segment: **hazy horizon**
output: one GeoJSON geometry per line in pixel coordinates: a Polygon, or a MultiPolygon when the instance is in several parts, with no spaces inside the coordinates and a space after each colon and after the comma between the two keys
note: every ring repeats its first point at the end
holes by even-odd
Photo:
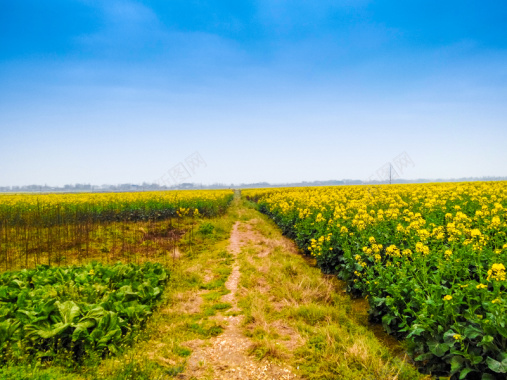
{"type": "MultiPolygon", "coordinates": [[[[27,191],[31,192],[48,191],[47,188],[57,191],[85,192],[116,191],[120,192],[157,191],[151,186],[159,185],[161,190],[187,189],[194,189],[207,188],[212,189],[238,187],[239,188],[250,188],[250,186],[256,187],[260,184],[270,187],[280,187],[307,184],[310,186],[338,186],[361,185],[367,186],[372,185],[384,185],[390,183],[388,179],[381,180],[377,179],[367,180],[343,178],[345,179],[324,179],[311,181],[291,182],[267,182],[263,181],[259,182],[243,183],[200,183],[192,182],[190,178],[188,182],[181,182],[163,183],[159,181],[139,183],[119,183],[115,184],[111,183],[98,184],[90,183],[71,183],[59,186],[54,186],[50,184],[40,184],[0,186],[0,192],[27,191]],[[36,189],[25,190],[35,186],[36,189]],[[130,186],[129,190],[124,186],[130,186]],[[5,189],[10,187],[10,191],[5,189]]],[[[410,180],[402,178],[391,179],[393,184],[449,183],[458,182],[502,182],[507,181],[507,177],[464,177],[460,178],[419,178],[410,180]]]]}
{"type": "Polygon", "coordinates": [[[402,179],[507,176],[507,28],[507,2],[446,1],[380,2],[364,0],[322,1],[316,4],[306,1],[175,1],[167,2],[133,1],[56,0],[43,3],[32,1],[2,2],[0,13],[0,186],[43,184],[58,186],[75,183],[108,184],[152,182],[185,178],[183,182],[205,183],[281,183],[350,178],[366,181],[404,153],[412,164],[403,166],[402,179]]]}

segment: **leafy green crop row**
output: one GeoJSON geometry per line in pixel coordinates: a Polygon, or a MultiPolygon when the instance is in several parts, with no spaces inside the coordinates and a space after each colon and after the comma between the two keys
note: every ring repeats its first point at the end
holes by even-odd
{"type": "Polygon", "coordinates": [[[133,264],[117,264],[108,266],[97,263],[91,263],[82,267],[57,267],[39,266],[35,269],[0,274],[0,363],[8,361],[13,362],[36,358],[42,362],[57,358],[66,357],[78,362],[91,353],[100,357],[110,353],[117,353],[122,346],[130,343],[151,314],[169,276],[161,264],[146,263],[141,266],[133,264]]]}

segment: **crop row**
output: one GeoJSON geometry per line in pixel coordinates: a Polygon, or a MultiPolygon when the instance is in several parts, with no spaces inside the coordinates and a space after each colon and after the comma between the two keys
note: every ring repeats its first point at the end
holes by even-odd
{"type": "Polygon", "coordinates": [[[56,225],[84,222],[100,222],[161,220],[186,214],[210,217],[222,214],[232,200],[233,192],[229,190],[220,190],[216,191],[168,191],[125,193],[37,194],[24,194],[0,195],[0,224],[6,226],[26,226],[49,227],[56,225]]]}
{"type": "Polygon", "coordinates": [[[35,269],[0,274],[0,363],[11,362],[24,362],[35,359],[40,362],[65,359],[78,363],[92,354],[99,358],[110,353],[116,353],[124,346],[130,344],[151,313],[159,298],[169,275],[160,264],[146,263],[141,266],[133,264],[118,264],[107,266],[97,263],[91,263],[82,267],[65,267],[51,268],[47,266],[40,266],[35,269]]]}
{"type": "Polygon", "coordinates": [[[450,374],[454,378],[504,379],[507,372],[507,300],[506,291],[507,239],[507,182],[491,182],[487,183],[470,183],[280,189],[266,189],[242,191],[248,198],[258,203],[260,210],[269,215],[281,228],[285,234],[294,239],[303,251],[314,256],[321,269],[328,273],[336,273],[348,283],[348,289],[352,294],[368,296],[371,319],[382,323],[388,332],[406,340],[409,352],[423,371],[435,374],[450,374]]]}

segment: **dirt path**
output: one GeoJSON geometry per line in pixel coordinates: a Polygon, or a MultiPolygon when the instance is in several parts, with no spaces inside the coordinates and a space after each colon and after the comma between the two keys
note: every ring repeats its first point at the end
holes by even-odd
{"type": "Polygon", "coordinates": [[[232,306],[228,313],[233,315],[220,315],[213,317],[225,327],[222,334],[210,340],[208,344],[201,342],[194,343],[197,347],[192,347],[194,351],[187,362],[185,373],[180,375],[179,379],[298,379],[289,366],[283,367],[265,360],[259,361],[248,354],[253,342],[244,335],[242,325],[244,317],[239,309],[237,299],[238,285],[241,275],[240,268],[237,257],[245,243],[250,240],[246,235],[250,231],[240,227],[242,223],[236,222],[231,233],[229,251],[235,258],[230,275],[225,285],[230,293],[222,297],[222,302],[229,302],[232,306]]]}

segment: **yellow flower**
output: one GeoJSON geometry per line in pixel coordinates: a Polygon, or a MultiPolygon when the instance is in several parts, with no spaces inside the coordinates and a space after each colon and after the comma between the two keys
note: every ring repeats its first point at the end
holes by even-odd
{"type": "Polygon", "coordinates": [[[497,298],[491,301],[491,302],[495,304],[496,303],[501,303],[501,299],[497,298]]]}
{"type": "Polygon", "coordinates": [[[448,301],[452,299],[452,296],[451,295],[447,295],[443,297],[443,300],[448,301]]]}
{"type": "Polygon", "coordinates": [[[459,334],[454,334],[453,337],[455,340],[460,340],[464,338],[459,334]]]}
{"type": "Polygon", "coordinates": [[[475,287],[478,289],[482,289],[487,288],[487,285],[480,283],[482,284],[479,284],[475,287]]]}
{"type": "Polygon", "coordinates": [[[506,279],[506,273],[505,266],[501,263],[495,263],[495,265],[494,263],[489,271],[488,269],[488,275],[487,279],[489,282],[490,278],[491,278],[497,281],[505,281],[506,279]]]}
{"type": "Polygon", "coordinates": [[[472,229],[471,234],[472,237],[477,237],[481,236],[481,233],[479,229],[472,229]]]}
{"type": "Polygon", "coordinates": [[[400,250],[394,245],[390,245],[386,250],[386,254],[389,255],[396,257],[400,257],[400,250]]]}
{"type": "Polygon", "coordinates": [[[500,263],[501,264],[493,264],[492,266],[492,270],[497,271],[505,271],[505,269],[506,269],[504,265],[500,263]]]}

